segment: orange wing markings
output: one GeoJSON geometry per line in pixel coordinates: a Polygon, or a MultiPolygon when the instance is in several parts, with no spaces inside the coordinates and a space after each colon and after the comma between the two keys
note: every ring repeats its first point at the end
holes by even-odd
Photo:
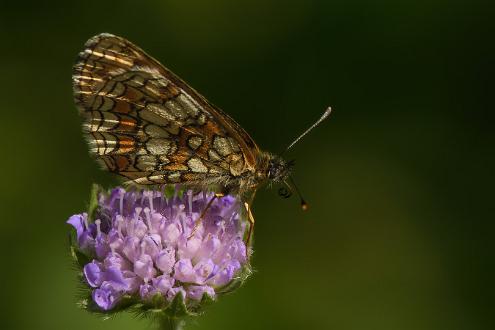
{"type": "Polygon", "coordinates": [[[254,172],[259,151],[255,143],[239,125],[219,109],[215,107],[178,77],[135,45],[122,38],[106,34],[102,34],[89,39],[74,68],[74,92],[77,103],[86,120],[84,127],[87,133],[91,151],[107,169],[138,183],[146,184],[163,183],[213,181],[229,176],[239,176],[246,171],[254,172]],[[216,139],[224,144],[215,143],[216,139]]]}

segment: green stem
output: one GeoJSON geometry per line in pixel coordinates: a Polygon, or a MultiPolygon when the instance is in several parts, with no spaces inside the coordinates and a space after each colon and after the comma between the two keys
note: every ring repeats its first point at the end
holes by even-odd
{"type": "Polygon", "coordinates": [[[165,316],[160,319],[159,330],[183,330],[184,324],[185,324],[184,320],[176,318],[170,318],[165,316]]]}

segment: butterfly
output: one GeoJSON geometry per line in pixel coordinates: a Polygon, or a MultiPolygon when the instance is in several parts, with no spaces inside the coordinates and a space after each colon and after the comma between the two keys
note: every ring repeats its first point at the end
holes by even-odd
{"type": "MultiPolygon", "coordinates": [[[[210,102],[173,73],[138,47],[122,37],[104,33],[88,39],[74,66],[72,79],[75,102],[84,120],[83,129],[89,144],[90,152],[104,168],[125,178],[130,182],[140,185],[178,184],[202,188],[216,187],[218,197],[227,194],[238,195],[243,202],[251,224],[248,236],[249,240],[255,222],[250,207],[257,189],[266,182],[283,183],[290,187],[287,182],[294,163],[274,154],[261,150],[244,129],[225,113],[210,102]]],[[[330,114],[329,107],[320,119],[289,146],[289,148],[330,114]]]]}

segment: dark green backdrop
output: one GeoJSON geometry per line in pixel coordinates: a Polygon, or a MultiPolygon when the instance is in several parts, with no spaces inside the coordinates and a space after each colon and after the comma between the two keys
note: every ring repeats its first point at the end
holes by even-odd
{"type": "Polygon", "coordinates": [[[396,1],[226,0],[164,1],[73,1],[48,2],[4,1],[0,6],[0,31],[1,188],[0,236],[1,246],[1,329],[150,329],[149,323],[123,316],[105,322],[78,309],[75,304],[76,281],[67,252],[67,217],[84,209],[92,181],[112,185],[118,181],[99,170],[87,154],[71,92],[71,66],[88,37],[106,31],[128,38],[153,55],[241,123],[261,147],[278,153],[329,105],[335,109],[332,118],[298,144],[289,155],[297,160],[295,178],[312,208],[305,214],[298,208],[297,199],[281,200],[274,189],[260,191],[254,205],[257,222],[254,262],[256,273],[242,289],[216,303],[188,329],[412,329],[493,329],[494,270],[493,137],[494,17],[491,6],[476,1],[416,0],[396,1]]]}

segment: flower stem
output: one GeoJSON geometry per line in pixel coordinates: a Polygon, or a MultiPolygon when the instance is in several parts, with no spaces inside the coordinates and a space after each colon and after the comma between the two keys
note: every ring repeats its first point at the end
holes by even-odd
{"type": "Polygon", "coordinates": [[[184,324],[185,324],[184,320],[176,318],[164,317],[160,319],[159,330],[183,330],[184,324]]]}

